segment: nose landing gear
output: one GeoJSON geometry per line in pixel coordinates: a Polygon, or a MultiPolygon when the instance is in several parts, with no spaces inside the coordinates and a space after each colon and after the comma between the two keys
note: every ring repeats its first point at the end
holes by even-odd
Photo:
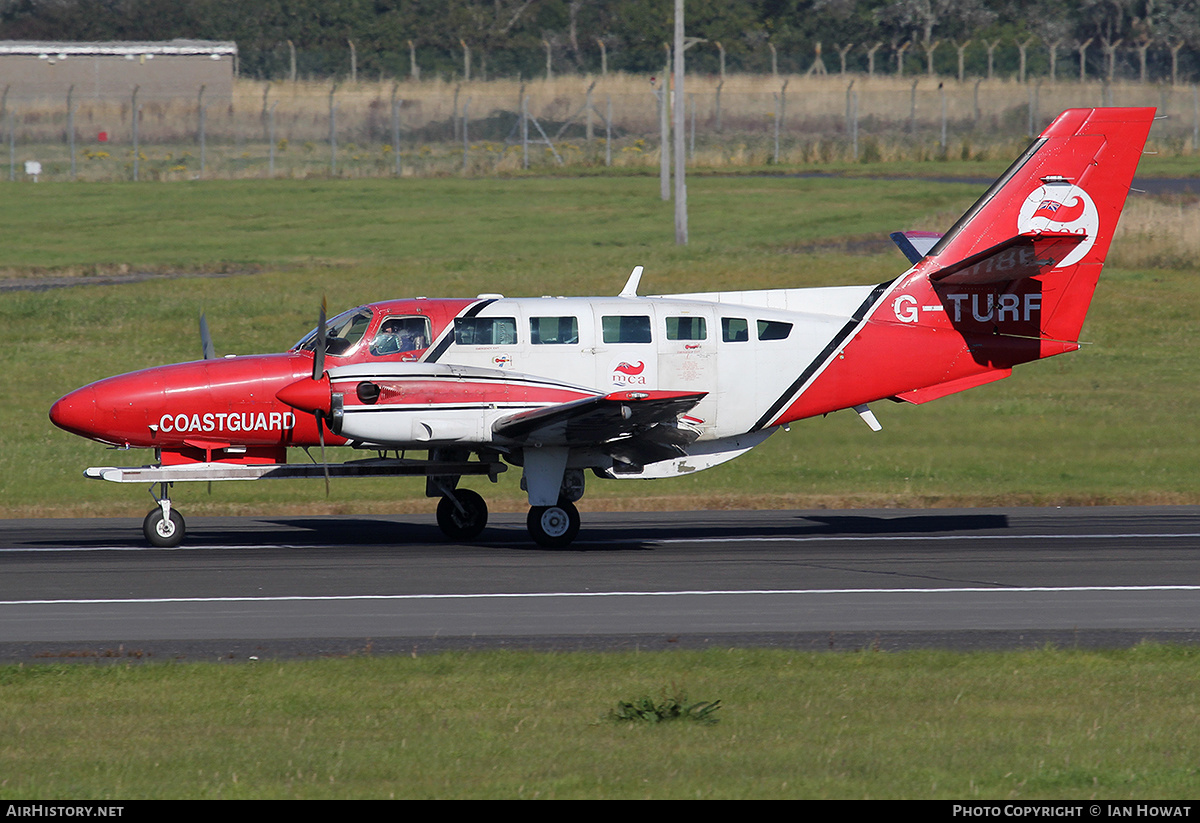
{"type": "Polygon", "coordinates": [[[150,491],[159,504],[157,508],[150,510],[143,522],[143,532],[146,539],[152,546],[160,548],[173,548],[181,545],[186,533],[185,520],[178,511],[171,508],[168,489],[169,483],[159,483],[160,493],[156,496],[152,485],[150,491]]]}

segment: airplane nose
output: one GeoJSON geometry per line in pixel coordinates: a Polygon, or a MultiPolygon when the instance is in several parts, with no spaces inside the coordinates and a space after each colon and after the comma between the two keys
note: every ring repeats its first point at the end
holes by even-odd
{"type": "Polygon", "coordinates": [[[86,437],[92,437],[94,433],[96,404],[94,390],[89,386],[74,391],[64,396],[54,403],[49,412],[50,420],[58,427],[71,433],[86,437]]]}

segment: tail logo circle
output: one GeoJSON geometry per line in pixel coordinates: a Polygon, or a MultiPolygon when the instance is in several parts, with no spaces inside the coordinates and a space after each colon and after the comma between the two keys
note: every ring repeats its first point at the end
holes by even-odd
{"type": "Polygon", "coordinates": [[[1070,266],[1083,258],[1094,244],[1099,228],[1099,218],[1098,211],[1092,198],[1081,188],[1065,181],[1047,183],[1035,189],[1029,194],[1020,208],[1017,220],[1018,231],[1022,233],[1045,231],[1069,232],[1085,235],[1085,239],[1060,261],[1056,268],[1070,266]]]}

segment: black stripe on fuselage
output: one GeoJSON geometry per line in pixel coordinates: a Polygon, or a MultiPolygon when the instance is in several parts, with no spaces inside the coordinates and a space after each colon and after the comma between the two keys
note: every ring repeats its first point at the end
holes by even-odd
{"type": "MultiPolygon", "coordinates": [[[[443,355],[454,340],[454,325],[452,321],[444,335],[431,352],[424,358],[422,362],[437,362],[439,357],[443,355]]],[[[461,314],[454,319],[476,317],[484,308],[497,301],[494,299],[485,299],[470,306],[461,314]]]]}
{"type": "Polygon", "coordinates": [[[808,381],[841,347],[866,317],[885,291],[897,281],[893,280],[876,286],[847,322],[817,357],[813,359],[800,375],[772,405],[764,415],[751,427],[750,431],[757,431],[762,429],[783,409],[808,381]]]}

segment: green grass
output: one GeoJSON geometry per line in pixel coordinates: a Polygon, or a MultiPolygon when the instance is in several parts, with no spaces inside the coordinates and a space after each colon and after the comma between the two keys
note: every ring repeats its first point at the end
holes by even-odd
{"type": "Polygon", "coordinates": [[[829,654],[755,650],[656,653],[546,654],[503,652],[241,664],[36,665],[0,667],[0,799],[269,798],[726,798],[1181,799],[1193,798],[1200,775],[1200,719],[1195,692],[1200,656],[1196,650],[1143,646],[1119,652],[1057,651],[958,654],[935,652],[829,654]],[[721,701],[716,723],[619,724],[610,717],[621,700],[679,690],[697,701],[721,701]]]}
{"type": "MultiPolygon", "coordinates": [[[[3,184],[4,268],[26,280],[62,273],[85,285],[98,274],[124,271],[225,273],[50,290],[6,292],[0,300],[0,320],[10,342],[0,350],[6,394],[5,425],[0,433],[0,511],[10,516],[51,513],[140,514],[151,502],[141,489],[82,480],[85,465],[140,465],[149,452],[116,453],[54,429],[45,414],[56,397],[103,376],[199,357],[197,317],[206,311],[219,354],[283,351],[312,326],[322,294],[334,309],[387,297],[616,293],[634,264],[647,266],[643,292],[875,283],[896,276],[906,265],[897,251],[852,255],[834,251],[849,238],[877,241],[897,228],[936,228],[975,200],[979,186],[915,181],[817,178],[694,178],[689,185],[690,246],[673,245],[672,204],[661,201],[653,177],[164,183],[160,184],[3,184]]],[[[1191,353],[1200,315],[1200,280],[1188,270],[1109,270],[1101,283],[1080,352],[1020,368],[1007,380],[920,407],[878,405],[883,431],[874,435],[850,412],[800,423],[733,463],[688,478],[652,483],[591,481],[582,507],[665,507],[1200,502],[1200,443],[1187,413],[1200,372],[1191,353]]],[[[174,495],[184,512],[401,511],[429,506],[420,481],[347,481],[336,483],[327,503],[320,482],[179,485],[174,495]]],[[[523,507],[514,471],[497,486],[480,485],[494,508],[523,507]]]]}

